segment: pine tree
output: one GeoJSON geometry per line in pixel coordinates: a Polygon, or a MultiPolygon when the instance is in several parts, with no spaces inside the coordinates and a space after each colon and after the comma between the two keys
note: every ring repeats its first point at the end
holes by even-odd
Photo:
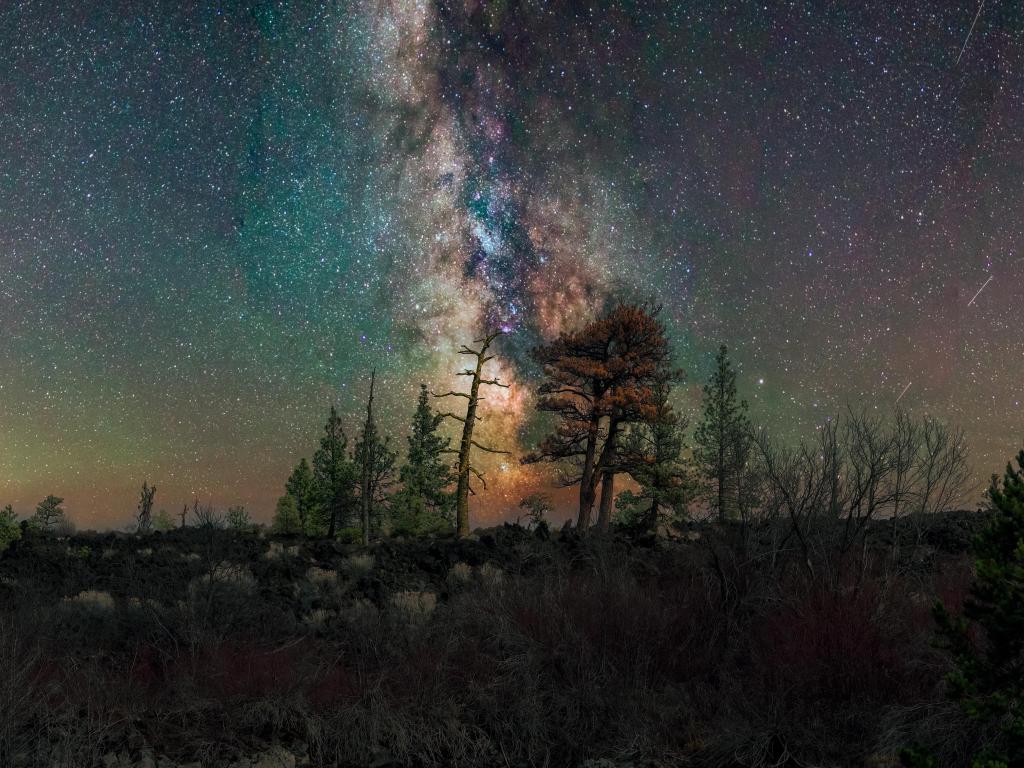
{"type": "Polygon", "coordinates": [[[372,528],[380,528],[380,509],[386,500],[386,489],[391,485],[397,455],[391,448],[388,438],[381,439],[377,429],[373,411],[375,371],[371,375],[370,391],[367,406],[367,416],[361,433],[355,447],[354,458],[360,474],[360,501],[362,536],[364,545],[368,544],[372,528]]]}
{"type": "Polygon", "coordinates": [[[669,403],[669,387],[666,381],[655,390],[656,413],[653,420],[632,425],[623,442],[622,452],[624,468],[640,487],[637,493],[631,493],[622,500],[624,506],[631,506],[635,524],[645,528],[656,528],[664,513],[676,519],[684,517],[695,492],[695,482],[691,465],[684,457],[687,420],[678,416],[669,403]]]}
{"type": "Polygon", "coordinates": [[[339,523],[347,522],[354,509],[355,501],[354,489],[358,474],[355,464],[349,460],[346,452],[347,440],[336,408],[332,406],[324,429],[324,433],[313,459],[314,478],[322,510],[326,518],[327,534],[330,539],[335,537],[339,523]]]}
{"type": "Polygon", "coordinates": [[[272,529],[274,533],[289,535],[304,533],[303,527],[299,516],[295,497],[289,494],[285,494],[278,499],[272,523],[272,529]]]}
{"type": "Polygon", "coordinates": [[[9,547],[11,543],[17,540],[21,537],[21,528],[11,505],[7,504],[0,512],[0,553],[9,547]]]}
{"type": "Polygon", "coordinates": [[[431,409],[427,386],[422,384],[408,440],[408,452],[406,462],[400,469],[399,477],[402,487],[392,498],[396,530],[404,533],[417,534],[438,531],[453,527],[454,495],[448,490],[455,480],[450,462],[445,459],[446,452],[450,450],[450,440],[437,432],[445,417],[431,409]]]}
{"type": "Polygon", "coordinates": [[[304,535],[313,535],[321,532],[317,530],[318,517],[317,512],[319,501],[317,489],[312,470],[307,460],[302,458],[286,482],[286,494],[294,500],[295,511],[298,521],[298,528],[295,532],[304,535]]]}
{"type": "Polygon", "coordinates": [[[696,457],[705,480],[711,485],[712,492],[711,505],[722,521],[734,516],[744,494],[745,467],[749,458],[751,429],[747,415],[746,401],[737,401],[736,373],[728,357],[727,346],[721,345],[716,356],[716,367],[710,379],[703,389],[702,419],[695,433],[696,457]]]}
{"type": "Polygon", "coordinates": [[[38,504],[34,515],[30,522],[32,526],[40,530],[48,532],[56,531],[65,518],[65,513],[62,507],[64,499],[51,494],[38,504]]]}
{"type": "Polygon", "coordinates": [[[559,420],[554,432],[546,437],[537,451],[525,458],[524,462],[551,461],[568,465],[573,473],[566,480],[567,484],[580,484],[578,527],[582,531],[590,526],[598,482],[603,486],[597,527],[602,530],[610,522],[615,473],[621,470],[618,444],[620,433],[628,424],[652,420],[655,411],[654,388],[658,382],[671,380],[679,375],[670,368],[670,352],[663,324],[657,319],[658,309],[641,304],[615,306],[600,318],[573,332],[564,333],[552,342],[533,349],[534,358],[543,365],[546,379],[539,388],[537,409],[558,415],[559,420]]]}
{"type": "Polygon", "coordinates": [[[951,692],[971,718],[994,727],[1000,739],[974,761],[973,766],[1021,768],[1024,764],[1024,453],[1023,449],[1017,457],[1019,470],[1008,464],[1002,483],[994,475],[988,492],[996,518],[975,540],[976,576],[961,617],[953,617],[939,604],[936,615],[943,637],[952,653],[956,667],[949,679],[951,692]]]}

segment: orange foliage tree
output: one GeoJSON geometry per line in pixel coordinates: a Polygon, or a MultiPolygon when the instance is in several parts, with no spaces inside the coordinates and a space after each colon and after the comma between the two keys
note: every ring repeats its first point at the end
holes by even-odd
{"type": "Polygon", "coordinates": [[[534,357],[544,368],[545,379],[538,390],[537,409],[557,415],[557,424],[535,452],[524,458],[527,463],[546,461],[557,462],[566,468],[566,485],[580,484],[577,526],[581,531],[590,527],[598,482],[602,483],[602,501],[597,522],[598,529],[606,529],[610,521],[615,473],[619,468],[618,441],[622,428],[629,423],[650,423],[658,418],[658,390],[667,381],[677,378],[679,374],[671,369],[670,353],[664,326],[657,317],[660,308],[642,304],[617,304],[598,319],[575,331],[563,333],[556,339],[533,350],[534,357]]]}

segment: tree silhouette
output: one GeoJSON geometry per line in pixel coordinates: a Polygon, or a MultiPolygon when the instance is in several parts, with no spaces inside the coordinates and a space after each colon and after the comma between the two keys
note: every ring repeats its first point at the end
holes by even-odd
{"type": "Polygon", "coordinates": [[[315,531],[316,515],[319,502],[316,483],[308,461],[303,457],[293,471],[286,482],[286,494],[293,499],[298,526],[296,533],[303,535],[309,535],[315,531]]]}
{"type": "Polygon", "coordinates": [[[298,511],[295,497],[287,493],[278,499],[272,523],[272,530],[276,533],[288,535],[301,534],[305,533],[298,511]]]}
{"type": "Polygon", "coordinates": [[[65,518],[65,513],[62,507],[64,499],[51,494],[38,504],[34,515],[32,519],[32,525],[40,530],[51,532],[55,531],[65,518]]]}
{"type": "Polygon", "coordinates": [[[408,440],[407,459],[398,476],[403,487],[392,497],[392,507],[396,516],[396,527],[404,532],[416,533],[439,529],[446,525],[451,526],[454,508],[454,496],[448,489],[455,479],[449,462],[443,456],[449,450],[450,440],[437,432],[445,416],[433,411],[429,403],[429,395],[426,385],[422,384],[408,440]]]}
{"type": "Polygon", "coordinates": [[[354,496],[353,491],[357,474],[356,468],[346,455],[347,439],[336,409],[332,404],[320,443],[313,460],[314,477],[323,512],[326,516],[328,538],[335,538],[339,521],[346,521],[354,506],[354,496]]]}
{"type": "Polygon", "coordinates": [[[0,512],[0,552],[7,549],[13,541],[18,540],[21,536],[21,528],[18,522],[12,506],[8,503],[0,512]]]}
{"type": "Polygon", "coordinates": [[[669,351],[664,327],[657,318],[658,309],[641,304],[620,304],[578,331],[563,333],[551,343],[537,347],[533,352],[535,359],[543,365],[546,379],[539,387],[537,409],[558,415],[559,420],[554,431],[543,440],[537,452],[526,457],[525,462],[552,461],[572,466],[565,479],[567,485],[580,484],[578,526],[583,531],[590,526],[597,482],[606,481],[605,499],[599,513],[598,528],[606,528],[610,521],[614,476],[620,469],[618,442],[620,430],[627,424],[654,420],[657,415],[656,388],[660,382],[673,380],[679,375],[671,369],[669,351]]]}
{"type": "Polygon", "coordinates": [[[1024,453],[1022,449],[1017,458],[1018,470],[1008,464],[1002,483],[993,475],[988,493],[995,513],[994,521],[975,539],[976,576],[964,608],[964,617],[953,618],[940,604],[936,609],[936,617],[957,667],[949,677],[951,696],[960,701],[969,717],[994,726],[1001,737],[971,764],[978,766],[1024,766],[1024,453]]]}
{"type": "Polygon", "coordinates": [[[370,390],[367,405],[367,417],[354,451],[354,458],[360,474],[360,501],[362,536],[363,544],[368,544],[372,525],[376,519],[375,508],[377,504],[384,501],[383,492],[391,483],[396,457],[386,438],[382,440],[377,430],[373,410],[375,371],[371,375],[370,390]]]}
{"type": "Polygon", "coordinates": [[[630,496],[630,502],[636,506],[637,523],[647,528],[656,527],[663,510],[669,510],[674,517],[683,515],[695,492],[695,480],[690,462],[684,458],[685,436],[688,425],[687,419],[676,414],[668,401],[670,388],[667,382],[655,390],[656,414],[651,421],[631,425],[623,440],[621,465],[640,487],[639,492],[630,496]]]}
{"type": "Polygon", "coordinates": [[[736,373],[728,357],[728,348],[722,344],[716,356],[715,369],[703,390],[702,418],[695,433],[696,457],[705,478],[713,487],[712,504],[721,521],[728,519],[742,503],[744,471],[752,446],[751,430],[747,414],[746,401],[737,401],[736,373]]]}
{"type": "Polygon", "coordinates": [[[154,498],[157,488],[148,486],[148,482],[144,481],[137,509],[138,533],[147,533],[152,530],[152,513],[154,498]]]}
{"type": "Polygon", "coordinates": [[[509,454],[509,452],[484,446],[473,439],[474,426],[481,417],[477,416],[478,403],[484,398],[480,394],[480,386],[493,386],[508,388],[508,384],[500,383],[497,378],[482,379],[483,366],[495,356],[487,354],[492,344],[504,332],[496,330],[473,342],[480,347],[475,350],[463,344],[458,353],[475,357],[475,366],[462,371],[458,375],[472,377],[469,393],[451,391],[433,396],[440,398],[451,397],[461,397],[467,399],[467,408],[464,417],[450,412],[442,413],[442,417],[455,419],[463,424],[462,435],[458,451],[456,501],[456,535],[463,538],[469,534],[469,511],[468,498],[471,491],[470,474],[475,475],[486,489],[483,473],[471,464],[471,452],[474,447],[487,452],[499,454],[509,454]]]}

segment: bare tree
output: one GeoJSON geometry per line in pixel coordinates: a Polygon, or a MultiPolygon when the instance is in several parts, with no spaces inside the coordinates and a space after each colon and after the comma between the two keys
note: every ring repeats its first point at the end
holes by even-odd
{"type": "Polygon", "coordinates": [[[487,354],[492,344],[504,332],[496,330],[473,342],[480,347],[474,350],[463,344],[458,353],[475,357],[475,366],[465,369],[457,375],[472,377],[469,393],[452,391],[433,395],[438,398],[459,397],[467,399],[467,407],[464,417],[450,412],[442,414],[445,418],[451,418],[463,423],[462,435],[458,452],[456,502],[456,533],[460,538],[469,535],[469,511],[468,498],[470,493],[474,493],[470,483],[470,474],[475,475],[486,489],[483,473],[471,464],[471,452],[474,447],[490,453],[509,455],[510,452],[483,446],[473,438],[475,423],[481,419],[477,414],[478,404],[483,398],[480,394],[480,386],[495,386],[508,389],[508,384],[500,383],[498,378],[484,379],[482,375],[484,365],[495,357],[487,354]]]}
{"type": "Polygon", "coordinates": [[[148,486],[148,482],[144,481],[137,509],[138,533],[147,533],[151,531],[152,527],[152,512],[156,486],[152,487],[148,486]]]}
{"type": "Polygon", "coordinates": [[[833,554],[842,560],[859,551],[859,566],[863,572],[867,555],[867,531],[872,521],[891,519],[895,547],[897,522],[905,517],[921,518],[947,509],[963,495],[968,483],[967,452],[962,433],[927,418],[917,423],[898,410],[890,421],[868,412],[849,408],[840,418],[830,419],[818,427],[815,440],[802,442],[794,448],[783,447],[762,432],[755,441],[763,483],[760,509],[764,515],[785,517],[789,524],[788,538],[796,539],[807,574],[814,574],[814,562],[825,564],[833,554]]]}

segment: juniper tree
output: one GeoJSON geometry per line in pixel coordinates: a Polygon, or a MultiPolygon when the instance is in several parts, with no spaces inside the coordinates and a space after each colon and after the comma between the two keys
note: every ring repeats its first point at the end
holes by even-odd
{"type": "Polygon", "coordinates": [[[445,417],[431,409],[427,386],[422,384],[408,439],[407,458],[399,473],[400,488],[392,498],[396,529],[409,533],[421,533],[452,526],[455,497],[449,489],[454,480],[451,464],[445,457],[451,442],[438,431],[445,417]]]}
{"type": "Polygon", "coordinates": [[[715,369],[703,390],[702,418],[695,432],[695,455],[704,478],[712,487],[712,506],[722,521],[733,514],[729,507],[737,508],[742,501],[744,469],[751,451],[752,440],[746,402],[737,399],[736,373],[729,359],[727,346],[721,345],[715,359],[715,369]]]}

